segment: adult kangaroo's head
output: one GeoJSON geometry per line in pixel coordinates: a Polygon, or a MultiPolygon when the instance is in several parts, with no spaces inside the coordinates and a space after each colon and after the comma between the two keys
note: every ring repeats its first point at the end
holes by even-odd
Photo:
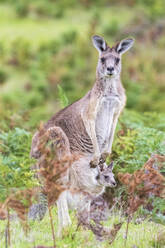
{"type": "Polygon", "coordinates": [[[108,46],[108,45],[105,40],[101,37],[97,35],[94,35],[92,38],[93,43],[94,47],[98,50],[99,54],[99,58],[97,67],[96,74],[97,78],[101,79],[102,78],[117,78],[120,76],[121,68],[121,55],[131,48],[134,42],[135,41],[131,38],[127,38],[121,41],[112,47],[108,46]]]}

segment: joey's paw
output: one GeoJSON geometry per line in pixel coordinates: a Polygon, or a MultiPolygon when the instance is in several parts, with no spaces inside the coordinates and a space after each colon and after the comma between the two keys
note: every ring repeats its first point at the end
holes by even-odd
{"type": "Polygon", "coordinates": [[[56,238],[61,238],[62,236],[62,230],[58,230],[56,236],[58,237],[56,238]]]}
{"type": "Polygon", "coordinates": [[[105,152],[106,153],[102,153],[99,161],[99,164],[101,164],[105,163],[107,158],[109,155],[109,153],[105,152]]]}
{"type": "Polygon", "coordinates": [[[62,229],[58,230],[57,234],[57,238],[60,238],[61,239],[66,237],[69,236],[70,232],[71,234],[71,227],[67,226],[64,226],[62,229]]]}
{"type": "Polygon", "coordinates": [[[99,157],[94,157],[92,161],[91,159],[90,166],[92,168],[96,168],[98,166],[99,162],[99,157]]]}

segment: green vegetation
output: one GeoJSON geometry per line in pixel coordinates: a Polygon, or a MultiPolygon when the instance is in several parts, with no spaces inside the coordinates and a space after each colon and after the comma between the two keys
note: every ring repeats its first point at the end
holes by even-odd
{"type": "MultiPolygon", "coordinates": [[[[124,110],[125,111],[120,120],[118,127],[119,131],[117,136],[113,144],[113,151],[112,158],[115,160],[117,169],[116,170],[120,172],[127,172],[131,173],[141,168],[150,156],[155,153],[164,154],[165,150],[165,142],[164,144],[165,136],[165,132],[160,130],[165,128],[164,124],[163,122],[161,128],[153,125],[154,121],[154,114],[147,113],[142,115],[133,111],[124,110]]],[[[159,115],[155,115],[156,119],[159,120],[159,115]]]]}
{"type": "MultiPolygon", "coordinates": [[[[21,224],[16,220],[11,221],[11,239],[12,247],[15,248],[21,247],[22,248],[30,248],[37,244],[42,245],[48,246],[52,246],[52,239],[49,218],[48,213],[45,218],[40,222],[34,222],[30,224],[31,229],[30,233],[26,236],[22,229],[21,224]]],[[[65,235],[63,239],[57,239],[57,247],[64,248],[71,248],[69,247],[78,248],[76,247],[85,248],[83,247],[91,248],[95,247],[104,248],[110,247],[117,248],[123,248],[124,242],[125,242],[124,238],[126,229],[126,224],[124,224],[112,246],[111,246],[106,242],[100,242],[96,241],[94,236],[91,231],[86,231],[81,228],[76,232],[76,221],[74,213],[72,213],[73,224],[65,231],[65,235]]],[[[146,220],[139,224],[131,223],[129,228],[130,234],[127,241],[127,247],[131,248],[135,245],[140,248],[157,247],[162,248],[165,246],[160,246],[159,243],[161,244],[162,240],[158,243],[157,240],[157,235],[163,231],[162,226],[154,223],[152,224],[146,220]]],[[[111,227],[114,225],[112,224],[122,220],[126,221],[123,217],[114,213],[110,221],[109,221],[104,225],[111,227]]],[[[55,233],[57,230],[57,221],[56,223],[57,216],[56,209],[54,209],[53,214],[54,223],[55,229],[55,233]]],[[[2,230],[6,227],[2,222],[2,230]]],[[[4,244],[4,237],[2,240],[2,244],[4,244]]]]}
{"type": "MultiPolygon", "coordinates": [[[[127,99],[127,105],[120,119],[117,129],[111,158],[115,161],[115,173],[122,172],[132,173],[143,165],[153,153],[165,154],[165,61],[163,56],[165,44],[165,23],[163,18],[165,13],[164,0],[135,0],[131,1],[127,0],[118,1],[100,0],[93,1],[83,0],[78,2],[74,0],[63,1],[47,0],[30,1],[22,0],[0,0],[0,23],[1,27],[0,44],[0,201],[4,201],[11,191],[33,187],[36,183],[30,168],[34,162],[29,156],[32,135],[39,126],[41,121],[44,122],[62,107],[82,97],[93,85],[95,78],[95,71],[98,55],[91,42],[91,35],[96,34],[103,35],[110,45],[128,36],[133,36],[136,41],[134,46],[123,58],[122,80],[126,89],[127,99]]],[[[140,217],[146,215],[153,221],[152,226],[147,220],[138,225],[131,223],[128,238],[128,247],[135,245],[141,248],[155,247],[160,248],[165,247],[158,243],[156,237],[165,223],[165,204],[164,199],[150,198],[153,205],[152,211],[141,209],[138,213],[140,217]]],[[[92,232],[81,230],[76,233],[74,241],[71,236],[75,229],[75,217],[74,224],[68,234],[63,240],[57,240],[57,246],[62,247],[98,247],[92,232]]],[[[36,244],[52,245],[48,215],[41,223],[31,223],[31,238],[33,235],[36,244]]],[[[28,244],[29,239],[21,235],[21,228],[14,220],[11,224],[12,247],[32,247],[34,242],[28,244]]],[[[123,247],[123,236],[126,228],[124,223],[112,247],[123,247]]],[[[119,187],[116,193],[118,197],[125,189],[119,187]]],[[[0,228],[3,232],[6,222],[0,221],[0,228]]],[[[4,235],[0,234],[0,241],[4,242],[4,235]]],[[[107,248],[107,244],[103,243],[98,246],[107,248]]],[[[112,221],[120,217],[113,214],[112,221]]]]}
{"type": "Polygon", "coordinates": [[[2,201],[6,199],[8,195],[12,192],[17,188],[22,189],[32,188],[35,184],[32,171],[30,169],[34,162],[29,156],[29,152],[31,143],[31,137],[30,133],[24,130],[19,128],[15,128],[15,129],[10,131],[7,133],[2,133],[0,134],[0,138],[2,142],[0,145],[1,154],[0,155],[1,168],[0,181],[0,190],[1,192],[0,197],[0,201],[2,201]]]}

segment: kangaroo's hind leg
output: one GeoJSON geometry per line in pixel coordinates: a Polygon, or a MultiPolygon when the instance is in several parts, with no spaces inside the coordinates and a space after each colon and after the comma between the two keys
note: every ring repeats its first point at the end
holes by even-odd
{"type": "Polygon", "coordinates": [[[63,192],[62,192],[59,197],[57,201],[58,217],[58,230],[57,235],[59,238],[62,234],[62,232],[63,228],[71,224],[71,219],[70,219],[68,206],[67,193],[68,193],[67,190],[63,192]]]}
{"type": "MultiPolygon", "coordinates": [[[[67,157],[71,155],[70,152],[70,148],[69,141],[66,135],[60,127],[57,127],[56,126],[49,128],[46,132],[42,133],[48,138],[46,139],[45,140],[45,146],[50,146],[51,150],[53,154],[56,158],[58,160],[64,159],[67,155],[67,157]]],[[[42,217],[40,217],[40,220],[43,219],[47,211],[47,205],[46,197],[45,193],[42,192],[42,188],[41,191],[39,194],[40,196],[38,202],[29,209],[29,213],[28,214],[29,218],[34,220],[38,218],[36,216],[40,215],[39,210],[42,209],[42,217]],[[43,211],[44,209],[44,213],[43,211]]],[[[40,153],[39,151],[39,147],[41,140],[36,140],[37,137],[42,139],[42,135],[41,138],[37,132],[37,136],[34,136],[36,148],[35,146],[35,151],[36,153],[38,149],[38,154],[40,153]]],[[[39,158],[37,164],[39,170],[40,167],[40,160],[43,160],[42,153],[39,158]]],[[[37,176],[39,180],[41,183],[42,185],[43,179],[39,174],[38,172],[37,176]]],[[[66,171],[65,180],[67,181],[68,174],[66,171]]]]}
{"type": "Polygon", "coordinates": [[[60,127],[54,126],[55,127],[51,127],[47,130],[48,140],[50,143],[52,148],[54,148],[55,156],[56,154],[58,161],[66,156],[67,156],[71,155],[70,150],[70,146],[69,141],[66,135],[60,127]]]}
{"type": "Polygon", "coordinates": [[[60,127],[54,126],[46,130],[42,129],[41,131],[37,131],[33,137],[32,140],[31,150],[30,155],[36,159],[39,159],[41,156],[42,155],[39,148],[43,137],[46,137],[45,141],[44,141],[46,146],[47,145],[51,144],[52,148],[53,147],[58,159],[66,155],[70,155],[70,146],[69,141],[66,135],[60,127]]]}

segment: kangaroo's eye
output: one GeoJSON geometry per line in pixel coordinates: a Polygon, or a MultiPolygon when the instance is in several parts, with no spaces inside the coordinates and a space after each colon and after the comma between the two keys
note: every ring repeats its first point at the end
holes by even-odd
{"type": "Polygon", "coordinates": [[[119,63],[120,59],[119,58],[115,58],[115,64],[117,65],[119,63]]]}
{"type": "Polygon", "coordinates": [[[102,56],[101,61],[104,65],[105,61],[105,58],[103,57],[102,56]]]}

